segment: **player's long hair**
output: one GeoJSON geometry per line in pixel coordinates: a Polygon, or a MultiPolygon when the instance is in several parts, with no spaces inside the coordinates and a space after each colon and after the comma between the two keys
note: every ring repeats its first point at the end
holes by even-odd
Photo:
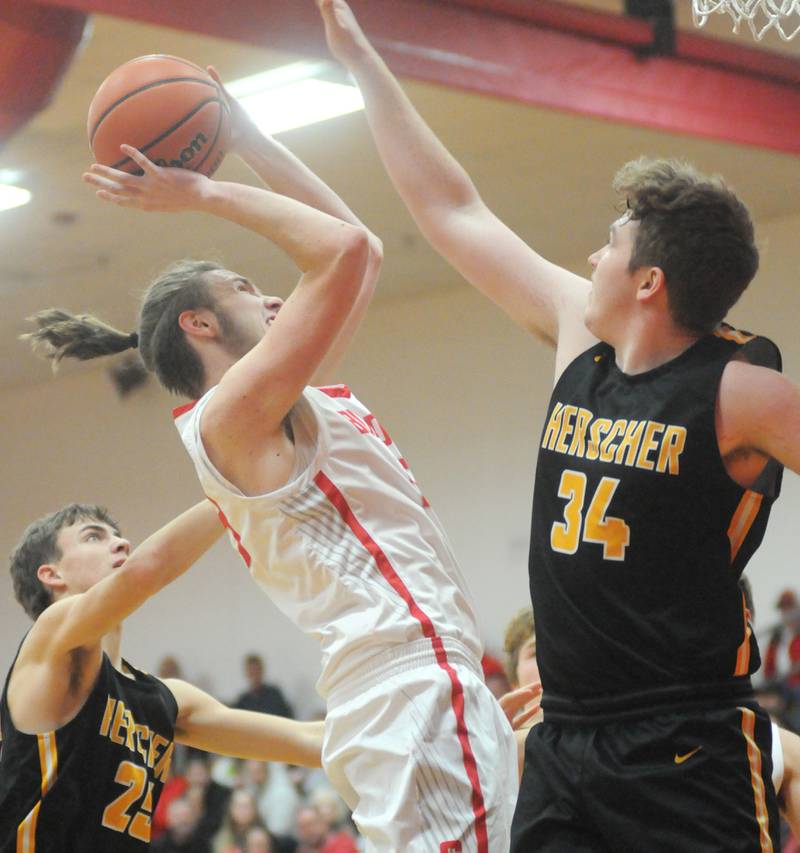
{"type": "Polygon", "coordinates": [[[46,309],[29,318],[38,328],[22,337],[29,340],[36,350],[53,361],[54,369],[63,358],[87,360],[124,351],[138,346],[141,357],[148,370],[155,372],[162,385],[172,392],[195,398],[202,394],[205,378],[202,361],[180,328],[178,318],[183,311],[206,308],[215,311],[215,301],[204,274],[221,268],[219,264],[209,261],[184,260],[171,265],[148,288],[141,305],[137,333],[125,333],[91,315],[75,315],[60,309],[46,309]]]}
{"type": "Polygon", "coordinates": [[[631,273],[642,266],[658,266],[664,271],[670,313],[676,323],[694,332],[702,334],[710,332],[722,321],[756,274],[759,262],[752,221],[745,205],[719,177],[703,175],[687,163],[674,160],[654,160],[643,158],[624,164],[614,179],[614,190],[626,198],[631,217],[639,224],[629,266],[631,273]]]}

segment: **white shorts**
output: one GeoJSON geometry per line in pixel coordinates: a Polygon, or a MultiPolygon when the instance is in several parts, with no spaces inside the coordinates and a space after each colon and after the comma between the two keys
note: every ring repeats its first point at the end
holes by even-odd
{"type": "Polygon", "coordinates": [[[352,810],[355,823],[366,840],[366,850],[385,853],[505,853],[509,850],[510,828],[518,790],[516,744],[509,722],[483,681],[477,663],[457,642],[447,641],[436,656],[429,639],[380,658],[361,679],[333,692],[328,698],[323,765],[334,787],[352,810]]]}

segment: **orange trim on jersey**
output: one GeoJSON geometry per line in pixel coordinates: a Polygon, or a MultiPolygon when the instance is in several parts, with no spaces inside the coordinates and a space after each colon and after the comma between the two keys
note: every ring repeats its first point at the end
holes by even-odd
{"type": "Polygon", "coordinates": [[[40,765],[42,798],[36,804],[31,811],[18,826],[16,842],[16,853],[35,853],[37,819],[43,799],[53,786],[57,776],[58,766],[58,760],[56,740],[56,733],[52,731],[36,735],[40,765]]]}
{"type": "Polygon", "coordinates": [[[752,632],[749,622],[749,613],[746,607],[744,593],[742,593],[742,602],[744,629],[744,638],[737,650],[736,662],[734,672],[734,676],[738,676],[747,675],[749,670],[750,656],[750,640],[752,632]]]}
{"type": "Polygon", "coordinates": [[[52,731],[37,735],[42,781],[41,785],[42,797],[44,797],[52,787],[57,774],[57,758],[56,739],[55,732],[52,731]]]}
{"type": "Polygon", "coordinates": [[[35,853],[37,817],[41,806],[41,801],[38,801],[27,817],[21,822],[18,828],[16,842],[16,853],[35,853]]]}
{"type": "Polygon", "coordinates": [[[742,713],[742,730],[747,746],[747,753],[751,777],[751,783],[754,795],[755,814],[759,829],[760,852],[765,853],[773,853],[773,847],[769,832],[769,825],[765,794],[764,782],[761,773],[761,752],[754,739],[755,727],[755,714],[751,709],[740,707],[739,709],[742,713]]]}
{"type": "Polygon", "coordinates": [[[193,401],[182,405],[173,409],[172,412],[173,418],[176,419],[182,415],[189,411],[195,407],[199,401],[197,399],[193,401]]]}
{"type": "Polygon", "coordinates": [[[724,324],[714,331],[714,335],[723,339],[735,342],[743,345],[754,339],[756,335],[749,334],[738,330],[725,324],[724,324]]]}
{"type": "Polygon", "coordinates": [[[731,563],[735,560],[737,555],[753,524],[760,511],[763,495],[747,489],[741,499],[731,520],[727,533],[731,548],[731,563]]]}

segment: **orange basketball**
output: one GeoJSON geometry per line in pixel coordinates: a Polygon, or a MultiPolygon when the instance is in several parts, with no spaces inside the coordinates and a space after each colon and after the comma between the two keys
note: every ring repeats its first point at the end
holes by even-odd
{"type": "Polygon", "coordinates": [[[125,143],[137,148],[158,165],[186,168],[209,176],[217,169],[225,155],[230,136],[230,119],[229,108],[221,88],[205,70],[191,62],[169,55],[147,55],[126,62],[110,74],[100,86],[89,107],[87,130],[91,147],[97,162],[125,171],[136,173],[140,171],[133,161],[121,153],[119,145],[125,143]]]}

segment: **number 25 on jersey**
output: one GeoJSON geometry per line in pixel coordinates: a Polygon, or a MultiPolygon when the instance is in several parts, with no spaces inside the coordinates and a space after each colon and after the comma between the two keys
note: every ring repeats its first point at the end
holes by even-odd
{"type": "Polygon", "coordinates": [[[619,482],[616,478],[603,477],[593,495],[584,516],[587,493],[587,476],[582,472],[566,469],[562,473],[557,496],[568,501],[564,509],[564,522],[553,522],[550,539],[552,550],[566,554],[575,554],[581,542],[603,545],[603,560],[623,561],[625,557],[625,550],[630,542],[630,528],[621,518],[607,517],[607,512],[619,482]]]}

